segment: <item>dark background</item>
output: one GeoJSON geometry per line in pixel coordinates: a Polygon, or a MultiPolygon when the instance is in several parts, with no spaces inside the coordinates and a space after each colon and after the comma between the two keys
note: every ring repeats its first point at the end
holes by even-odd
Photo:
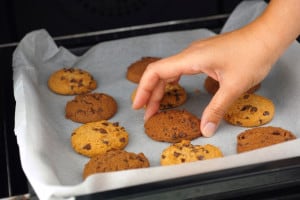
{"type": "MultiPolygon", "coordinates": [[[[41,28],[46,29],[53,37],[125,27],[169,21],[223,15],[228,16],[241,0],[129,0],[9,0],[0,0],[0,44],[16,42],[23,38],[26,33],[41,28]]],[[[299,189],[300,185],[300,156],[298,158],[228,170],[210,174],[206,174],[147,185],[96,194],[101,196],[88,195],[77,199],[116,199],[129,199],[129,197],[144,197],[149,199],[157,194],[177,197],[178,191],[187,192],[195,192],[196,199],[300,199],[299,189]],[[208,191],[209,187],[213,189],[208,196],[198,192],[202,190],[208,191]]],[[[15,48],[15,44],[0,46],[0,58],[1,62],[0,75],[0,199],[29,193],[32,199],[37,199],[24,174],[20,162],[19,151],[14,131],[14,120],[15,104],[13,92],[12,67],[12,54],[15,48]]],[[[57,42],[74,52],[82,52],[94,44],[102,41],[141,34],[150,34],[154,32],[169,31],[175,30],[180,27],[172,26],[153,30],[137,31],[129,31],[123,34],[98,35],[91,37],[85,37],[73,39],[56,39],[57,42]]],[[[207,28],[219,31],[226,19],[218,19],[216,20],[207,20],[180,28],[207,28]]],[[[13,199],[27,199],[21,195],[13,199]]]]}
{"type": "Polygon", "coordinates": [[[200,17],[226,13],[230,13],[241,0],[211,0],[207,1],[199,0],[50,0],[46,1],[36,0],[28,0],[24,1],[18,0],[1,0],[0,7],[0,44],[19,41],[25,34],[33,30],[44,28],[54,37],[64,35],[109,29],[128,26],[153,23],[171,20],[175,20],[200,17]]]}

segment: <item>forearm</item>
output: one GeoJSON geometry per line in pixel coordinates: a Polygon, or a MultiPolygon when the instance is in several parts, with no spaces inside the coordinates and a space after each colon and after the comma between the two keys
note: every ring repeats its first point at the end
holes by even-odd
{"type": "Polygon", "coordinates": [[[254,31],[266,46],[267,49],[271,51],[278,56],[297,38],[300,33],[300,0],[271,0],[268,6],[263,14],[248,27],[249,31],[254,31]]]}

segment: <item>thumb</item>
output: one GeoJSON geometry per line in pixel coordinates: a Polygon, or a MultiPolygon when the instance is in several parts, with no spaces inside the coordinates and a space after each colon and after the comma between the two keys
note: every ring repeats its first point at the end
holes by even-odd
{"type": "Polygon", "coordinates": [[[239,91],[235,91],[229,88],[224,88],[220,87],[207,106],[204,111],[201,118],[201,131],[204,137],[210,137],[214,134],[218,127],[224,115],[227,110],[236,99],[241,95],[239,91]]]}

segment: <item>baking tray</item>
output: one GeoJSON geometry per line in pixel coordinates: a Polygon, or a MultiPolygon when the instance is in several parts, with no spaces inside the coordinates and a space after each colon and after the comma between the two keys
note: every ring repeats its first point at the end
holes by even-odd
{"type": "MultiPolygon", "coordinates": [[[[180,177],[176,176],[169,176],[165,179],[167,180],[163,180],[161,179],[157,181],[163,184],[164,183],[165,183],[164,181],[173,180],[174,178],[178,180],[180,180],[183,177],[191,178],[193,174],[194,173],[183,173],[185,174],[180,173],[180,177]]],[[[277,154],[276,158],[268,158],[264,160],[273,160],[273,159],[277,160],[281,160],[281,158],[288,157],[294,157],[293,151],[289,152],[286,153],[278,156],[277,154]]],[[[233,166],[239,166],[248,165],[249,163],[245,162],[247,163],[240,163],[237,165],[236,164],[230,165],[229,163],[225,163],[226,166],[227,164],[227,168],[232,168],[233,166]]],[[[217,172],[216,173],[222,169],[223,167],[220,168],[216,167],[215,170],[211,170],[211,169],[207,171],[209,173],[199,173],[202,174],[209,174],[213,172],[217,172]]],[[[257,152],[258,157],[263,156],[268,152],[267,150],[264,150],[257,152]]],[[[59,196],[60,191],[68,189],[68,184],[67,186],[63,186],[63,188],[54,188],[54,189],[58,189],[58,193],[55,194],[59,196]]],[[[194,169],[197,165],[192,164],[188,166],[185,166],[185,170],[188,169],[194,169]]],[[[32,173],[31,175],[30,172],[27,175],[31,181],[32,183],[36,183],[34,179],[32,179],[32,173]]],[[[163,173],[166,173],[165,169],[159,168],[161,169],[155,168],[156,169],[161,172],[163,176],[163,173]],[[162,170],[162,171],[159,170],[163,169],[162,170]]],[[[83,193],[88,192],[86,193],[92,192],[96,188],[90,187],[89,190],[88,190],[83,193]]],[[[179,167],[171,167],[168,169],[173,169],[175,173],[176,172],[179,172],[177,168],[179,167]]],[[[261,161],[262,160],[258,159],[250,163],[254,163],[257,162],[261,163],[261,161]]],[[[212,163],[216,163],[220,164],[220,160],[215,162],[210,162],[212,163]]],[[[158,182],[152,179],[152,180],[148,182],[158,182]]],[[[40,187],[42,185],[36,186],[38,185],[33,185],[36,187],[40,187]]],[[[19,144],[23,142],[21,141],[23,140],[19,140],[19,144]]],[[[22,134],[24,133],[17,132],[17,134],[22,134]]],[[[78,186],[78,189],[84,189],[79,187],[81,186],[78,186]]],[[[21,135],[17,135],[20,139],[21,135]]],[[[148,184],[147,182],[145,183],[145,182],[141,184],[148,184]]],[[[88,185],[83,185],[80,185],[84,187],[88,185]]],[[[35,73],[34,71],[28,70],[34,73],[35,73]]],[[[94,180],[95,181],[96,184],[98,180],[94,180]]],[[[58,186],[54,185],[54,187],[60,187],[58,186]]],[[[223,171],[224,174],[227,174],[225,173],[227,172],[223,171]]],[[[226,161],[232,161],[230,159],[226,161]]],[[[105,192],[105,190],[102,190],[102,192],[105,192]]],[[[67,194],[65,193],[64,195],[61,193],[63,196],[67,194]]],[[[36,77],[33,76],[34,80],[36,77]]],[[[21,150],[21,156],[22,154],[22,149],[21,150]]],[[[139,174],[138,170],[136,173],[139,174]]],[[[36,103],[41,103],[37,101],[36,103]]],[[[217,182],[218,182],[216,179],[214,180],[217,182]]],[[[289,146],[292,147],[293,147],[293,145],[289,146]]],[[[206,165],[204,162],[203,165],[206,165]]],[[[73,194],[76,195],[76,192],[73,194]]],[[[125,174],[121,174],[119,175],[123,175],[125,174]]],[[[93,183],[93,179],[91,183],[93,183]]],[[[92,185],[87,184],[90,186],[92,185]]],[[[21,75],[23,74],[21,73],[20,73],[21,75]]],[[[20,129],[17,130],[20,131],[20,129]]],[[[20,146],[22,147],[22,144],[20,146]]],[[[272,148],[275,149],[275,148],[276,147],[272,148]]],[[[251,155],[251,154],[252,153],[248,154],[251,155]]],[[[226,159],[224,160],[225,162],[226,160],[226,159]]],[[[141,185],[140,184],[136,184],[139,185],[141,185]]],[[[47,163],[50,164],[52,163],[47,163]]],[[[297,182],[296,180],[295,183],[297,182]]],[[[291,142],[290,144],[292,144],[291,142]]],[[[26,158],[28,158],[27,156],[26,158]]],[[[245,156],[244,158],[246,158],[245,156]]],[[[34,157],[33,159],[35,159],[34,157]]],[[[26,169],[24,170],[26,171],[26,169]]],[[[284,171],[283,169],[282,171],[284,171]]],[[[177,181],[179,182],[181,181],[177,181]]],[[[133,185],[135,185],[134,183],[133,185]]],[[[70,185],[69,187],[71,187],[70,185]]],[[[53,187],[51,188],[53,189],[53,187]]],[[[46,189],[45,187],[44,189],[46,189]]],[[[85,189],[87,189],[86,187],[85,189]]],[[[110,188],[109,190],[111,190],[110,188]]],[[[128,191],[130,191],[129,189],[128,191]]],[[[25,77],[26,79],[26,76],[25,77]]],[[[24,154],[23,155],[24,157],[24,154]]],[[[28,173],[28,170],[27,172],[28,173]]]]}

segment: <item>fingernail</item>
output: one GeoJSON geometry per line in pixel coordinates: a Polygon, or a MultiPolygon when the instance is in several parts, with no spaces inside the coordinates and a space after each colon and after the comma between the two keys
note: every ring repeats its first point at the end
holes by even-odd
{"type": "Polygon", "coordinates": [[[203,136],[208,137],[209,137],[213,136],[215,132],[217,127],[215,123],[209,122],[204,126],[204,129],[202,131],[203,136]]]}

